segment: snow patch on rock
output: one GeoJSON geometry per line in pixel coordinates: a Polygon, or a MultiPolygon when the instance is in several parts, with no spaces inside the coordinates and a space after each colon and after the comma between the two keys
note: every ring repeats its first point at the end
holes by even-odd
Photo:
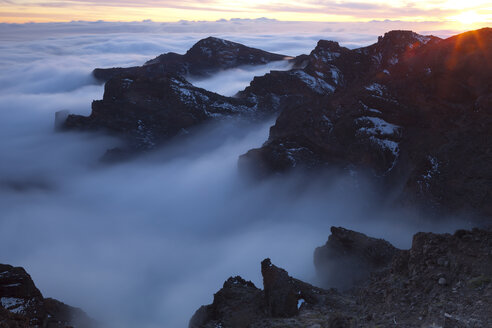
{"type": "Polygon", "coordinates": [[[1,298],[0,299],[0,303],[2,307],[13,313],[19,314],[25,312],[27,306],[29,302],[26,303],[24,299],[22,299],[11,297],[3,297],[1,298]]]}
{"type": "Polygon", "coordinates": [[[291,74],[297,77],[305,84],[311,89],[319,94],[332,93],[335,91],[335,87],[331,85],[322,79],[314,77],[301,70],[295,70],[297,71],[292,71],[291,74]]]}
{"type": "Polygon", "coordinates": [[[373,83],[365,87],[366,90],[371,91],[375,93],[380,96],[384,96],[383,95],[386,89],[385,86],[382,85],[378,83],[373,83]]]}
{"type": "MultiPolygon", "coordinates": [[[[359,128],[359,132],[377,136],[387,136],[398,135],[400,130],[399,126],[389,123],[382,119],[377,117],[364,116],[357,119],[356,120],[358,124],[362,124],[369,125],[369,127],[363,127],[359,128]]],[[[375,111],[380,112],[374,109],[370,109],[375,111]]]]}

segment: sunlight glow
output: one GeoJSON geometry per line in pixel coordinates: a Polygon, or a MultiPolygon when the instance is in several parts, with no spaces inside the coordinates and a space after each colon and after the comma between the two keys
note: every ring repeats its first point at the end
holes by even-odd
{"type": "Polygon", "coordinates": [[[313,0],[298,1],[292,0],[238,0],[233,2],[225,0],[143,0],[139,1],[123,0],[70,0],[66,1],[50,0],[0,0],[0,22],[12,23],[70,21],[78,20],[93,21],[97,20],[114,21],[139,21],[149,19],[159,22],[176,22],[181,20],[196,21],[212,21],[221,19],[244,18],[253,19],[263,17],[285,21],[361,22],[376,20],[398,20],[414,22],[447,22],[457,24],[491,23],[492,19],[492,6],[490,0],[469,0],[465,2],[457,0],[436,0],[430,1],[412,0],[390,0],[384,1],[362,0],[329,0],[325,1],[313,0]]]}
{"type": "Polygon", "coordinates": [[[486,18],[474,11],[467,11],[459,14],[455,16],[449,17],[453,20],[457,21],[462,24],[466,25],[470,25],[479,22],[483,22],[486,18]]]}

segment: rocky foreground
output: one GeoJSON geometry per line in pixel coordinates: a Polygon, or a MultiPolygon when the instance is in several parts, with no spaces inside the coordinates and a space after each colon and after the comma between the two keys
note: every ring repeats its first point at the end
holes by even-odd
{"type": "Polygon", "coordinates": [[[347,290],[327,289],[318,288],[289,276],[286,271],[273,265],[268,258],[261,263],[264,290],[257,288],[254,284],[239,277],[231,277],[224,284],[222,289],[215,294],[213,303],[199,308],[190,321],[189,328],[253,328],[258,327],[307,328],[404,327],[480,328],[492,327],[492,231],[475,229],[471,231],[460,230],[452,234],[419,233],[414,236],[412,246],[409,250],[398,250],[385,241],[368,237],[362,234],[341,228],[332,228],[332,234],[326,244],[315,251],[315,261],[319,280],[352,288],[347,290]]]}
{"type": "Polygon", "coordinates": [[[54,328],[66,328],[70,327],[89,328],[93,328],[97,326],[95,322],[90,318],[81,310],[67,305],[54,299],[44,297],[36,287],[30,276],[23,268],[0,264],[0,328],[24,328],[31,327],[54,328]]]}
{"type": "MultiPolygon", "coordinates": [[[[460,230],[452,234],[416,233],[410,250],[400,250],[383,240],[369,237],[363,234],[342,228],[332,227],[330,236],[326,244],[315,250],[314,259],[318,280],[326,289],[314,286],[289,276],[288,272],[274,265],[267,258],[260,264],[263,277],[263,290],[238,276],[229,278],[215,295],[213,303],[202,307],[196,311],[189,323],[190,328],[354,328],[370,327],[481,328],[492,327],[492,230],[474,229],[470,231],[460,230]]],[[[51,328],[94,328],[99,326],[81,310],[49,298],[44,298],[24,269],[0,264],[0,328],[46,327],[51,328]]]]}

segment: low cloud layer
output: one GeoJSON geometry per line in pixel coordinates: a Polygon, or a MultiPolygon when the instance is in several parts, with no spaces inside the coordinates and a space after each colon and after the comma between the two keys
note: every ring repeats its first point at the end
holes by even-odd
{"type": "MultiPolygon", "coordinates": [[[[243,180],[237,173],[237,157],[249,149],[260,146],[266,139],[271,122],[252,125],[244,122],[232,121],[206,127],[194,137],[172,144],[152,155],[127,163],[110,166],[99,165],[98,160],[105,150],[118,144],[118,140],[99,134],[56,133],[52,130],[55,110],[68,109],[76,113],[89,114],[91,101],[102,97],[103,87],[94,84],[89,72],[95,67],[136,65],[167,51],[184,52],[203,35],[122,33],[102,34],[73,33],[63,36],[28,39],[26,31],[24,41],[4,40],[0,45],[0,234],[0,262],[23,266],[30,272],[43,294],[82,308],[111,327],[185,327],[194,310],[212,300],[212,296],[230,275],[241,275],[261,286],[259,263],[264,257],[271,257],[274,263],[285,268],[294,276],[315,282],[312,261],[313,249],[326,241],[330,225],[341,225],[386,238],[400,247],[409,247],[412,233],[421,230],[450,231],[462,225],[459,221],[442,226],[433,225],[410,211],[383,206],[368,184],[361,180],[357,187],[351,178],[328,173],[312,181],[302,176],[256,182],[243,180]]],[[[232,40],[290,55],[310,52],[319,36],[231,35],[232,40]]],[[[248,78],[272,67],[241,68],[241,74],[228,74],[201,81],[202,86],[230,95],[243,88],[248,78]]],[[[337,35],[353,42],[368,36],[343,32],[337,35]]]]}

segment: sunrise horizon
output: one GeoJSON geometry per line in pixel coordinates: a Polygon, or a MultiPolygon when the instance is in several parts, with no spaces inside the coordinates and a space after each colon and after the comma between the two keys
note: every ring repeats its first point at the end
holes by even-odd
{"type": "Polygon", "coordinates": [[[101,1],[83,0],[70,1],[28,0],[23,1],[11,0],[2,0],[0,4],[3,8],[0,12],[0,23],[14,23],[18,24],[80,21],[137,22],[149,20],[156,22],[203,21],[211,22],[222,20],[247,19],[265,19],[289,22],[323,22],[346,23],[378,21],[431,22],[444,24],[464,29],[487,25],[492,21],[492,7],[487,1],[477,0],[469,1],[465,4],[452,0],[441,0],[430,3],[422,1],[402,1],[374,2],[362,0],[356,2],[346,1],[308,1],[301,3],[290,1],[237,1],[233,3],[220,0],[196,1],[159,1],[149,0],[138,2],[110,0],[101,1]]]}

